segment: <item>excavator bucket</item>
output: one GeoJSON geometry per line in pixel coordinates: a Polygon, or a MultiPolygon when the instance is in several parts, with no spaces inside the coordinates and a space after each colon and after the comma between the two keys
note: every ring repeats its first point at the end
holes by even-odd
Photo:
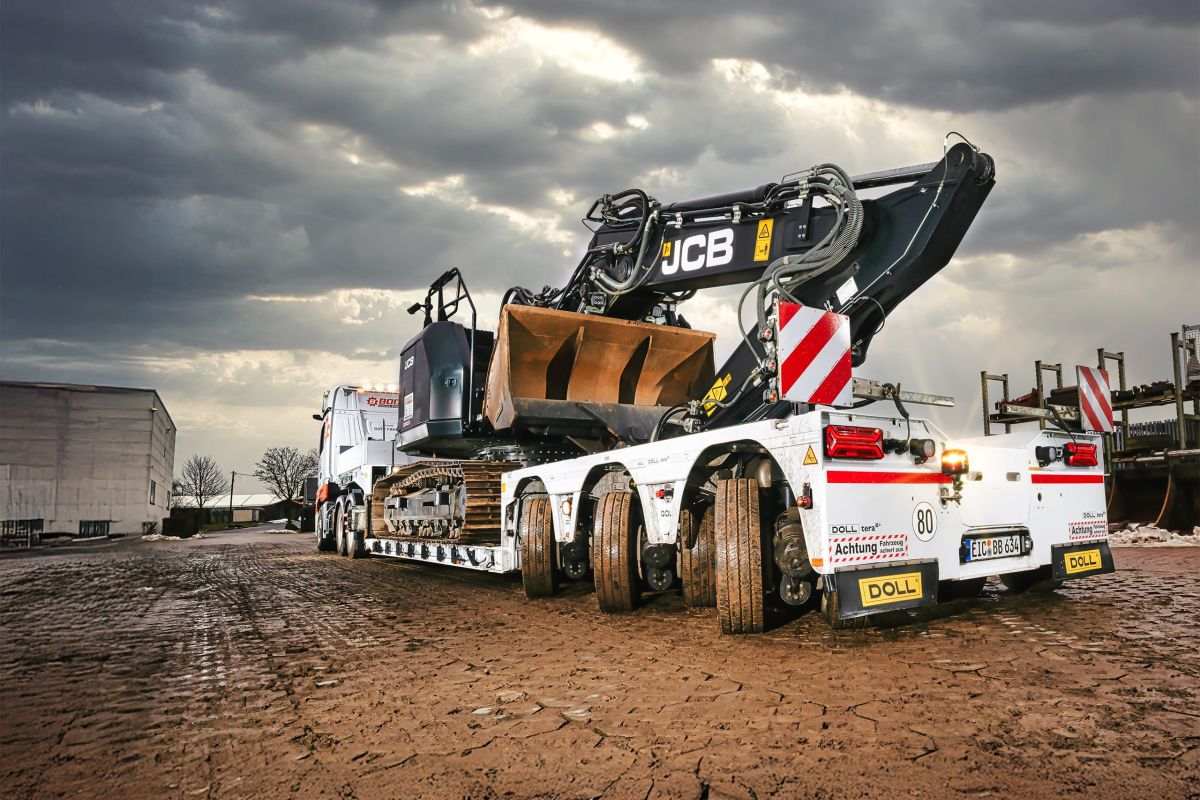
{"type": "Polygon", "coordinates": [[[494,351],[490,362],[483,409],[484,416],[497,430],[518,427],[603,427],[621,439],[632,423],[658,417],[664,409],[703,395],[714,380],[713,343],[715,333],[527,306],[509,305],[502,310],[494,351]]]}

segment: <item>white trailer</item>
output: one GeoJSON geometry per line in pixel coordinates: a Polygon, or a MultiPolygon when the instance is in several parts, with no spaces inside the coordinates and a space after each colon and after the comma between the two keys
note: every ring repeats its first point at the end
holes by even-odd
{"type": "Polygon", "coordinates": [[[590,549],[599,601],[607,611],[635,608],[643,584],[667,586],[678,573],[691,603],[717,605],[723,631],[734,633],[763,630],[765,596],[776,590],[784,603],[804,605],[815,590],[823,614],[836,628],[871,614],[930,605],[941,599],[976,594],[988,576],[999,575],[1011,589],[1019,591],[1113,571],[1107,533],[1101,436],[1052,430],[953,441],[926,420],[817,407],[785,418],[751,423],[514,471],[505,477],[502,494],[504,535],[514,554],[549,553],[560,570],[564,551],[590,549]]]}

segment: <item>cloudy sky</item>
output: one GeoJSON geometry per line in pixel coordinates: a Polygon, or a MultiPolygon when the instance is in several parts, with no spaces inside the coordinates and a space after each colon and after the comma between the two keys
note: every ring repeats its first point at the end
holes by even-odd
{"type": "MultiPolygon", "coordinates": [[[[446,267],[461,267],[492,325],[501,293],[511,284],[561,284],[587,238],[579,218],[596,195],[634,185],[666,201],[751,187],[820,161],[835,161],[854,174],[938,159],[946,131],[961,130],[997,160],[998,183],[951,265],[891,317],[860,374],[958,396],[959,407],[936,417],[952,434],[979,432],[978,371],[1010,371],[1019,391],[1032,386],[1034,358],[1092,364],[1097,346],[1127,351],[1133,381],[1169,378],[1168,332],[1200,317],[1200,3],[1145,0],[795,3],[537,0],[504,4],[289,0],[65,2],[5,0],[0,21],[0,377],[157,387],[180,428],[177,466],[194,451],[213,455],[227,469],[250,469],[266,445],[316,443],[313,413],[331,382],[395,381],[399,349],[418,327],[402,310],[446,267]]],[[[684,313],[721,333],[723,354],[735,343],[730,294],[719,291],[694,299],[684,313]]]]}

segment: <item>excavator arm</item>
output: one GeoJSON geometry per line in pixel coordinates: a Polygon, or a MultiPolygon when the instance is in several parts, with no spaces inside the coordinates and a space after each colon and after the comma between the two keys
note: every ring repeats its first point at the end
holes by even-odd
{"type": "Polygon", "coordinates": [[[763,414],[763,393],[750,391],[761,372],[766,356],[756,331],[767,325],[771,301],[779,297],[846,315],[850,322],[853,364],[859,366],[889,313],[948,263],[994,184],[993,159],[966,142],[950,147],[938,162],[850,178],[836,166],[822,165],[749,190],[662,205],[637,189],[598,198],[585,219],[597,227],[588,250],[566,286],[536,295],[518,287],[509,291],[505,302],[688,327],[677,306],[704,288],[744,285],[743,303],[753,298],[757,323],[716,375],[722,401],[708,404],[703,427],[739,423],[763,414]],[[857,192],[907,183],[875,199],[858,199],[857,192]]]}

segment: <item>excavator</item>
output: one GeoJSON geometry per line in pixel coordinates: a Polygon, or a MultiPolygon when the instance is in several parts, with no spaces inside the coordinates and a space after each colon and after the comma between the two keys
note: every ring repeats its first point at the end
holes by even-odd
{"type": "Polygon", "coordinates": [[[462,542],[489,542],[499,534],[500,477],[510,470],[791,413],[793,404],[780,400],[770,343],[761,339],[770,303],[776,297],[848,316],[854,366],[860,365],[890,311],[947,265],[995,183],[994,159],[965,140],[944,148],[940,161],[851,177],[835,164],[820,164],[751,189],[665,204],[637,188],[598,197],[583,220],[594,232],[584,255],[562,288],[512,288],[505,294],[497,333],[479,328],[473,300],[458,269],[443,273],[408,313],[423,315],[423,330],[402,348],[398,448],[410,461],[371,486],[366,533],[462,542]],[[702,289],[744,285],[739,310],[750,299],[758,322],[720,369],[714,369],[713,334],[691,328],[679,308],[702,289]],[[859,199],[858,192],[905,184],[875,199],[859,199]]]}

